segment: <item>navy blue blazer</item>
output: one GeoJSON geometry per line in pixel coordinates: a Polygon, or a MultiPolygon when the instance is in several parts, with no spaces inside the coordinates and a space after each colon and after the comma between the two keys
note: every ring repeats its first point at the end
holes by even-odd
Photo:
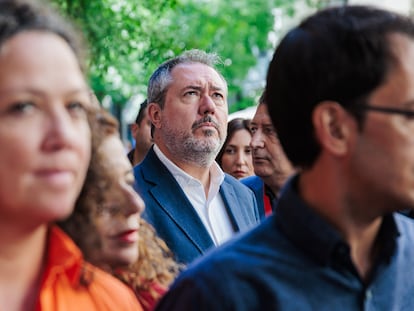
{"type": "MultiPolygon", "coordinates": [[[[214,243],[187,197],[173,176],[159,159],[155,153],[152,147],[142,162],[133,168],[136,181],[135,188],[142,197],[146,206],[142,217],[154,226],[159,236],[164,240],[175,255],[177,261],[187,264],[206,252],[209,248],[213,247],[214,243]]],[[[253,193],[232,176],[226,174],[225,178],[219,190],[222,197],[232,225],[236,232],[248,230],[259,223],[259,218],[256,201],[253,193]]]]}
{"type": "Polygon", "coordinates": [[[263,199],[264,193],[264,183],[260,177],[255,175],[251,176],[240,179],[241,182],[252,190],[255,196],[257,203],[260,219],[264,219],[265,218],[264,197],[263,199]]]}

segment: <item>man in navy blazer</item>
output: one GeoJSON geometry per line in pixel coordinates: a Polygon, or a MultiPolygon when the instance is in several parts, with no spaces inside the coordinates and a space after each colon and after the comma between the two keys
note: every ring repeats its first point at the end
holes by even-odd
{"type": "Polygon", "coordinates": [[[218,56],[195,50],[191,50],[162,64],[151,76],[148,87],[148,114],[151,120],[154,144],[141,164],[135,167],[136,190],[140,193],[146,205],[143,217],[154,226],[159,236],[167,243],[179,262],[189,263],[209,249],[231,238],[238,232],[248,230],[259,222],[256,200],[252,191],[230,176],[225,174],[215,162],[215,158],[225,140],[227,127],[227,83],[214,66],[218,56]]]}
{"type": "Polygon", "coordinates": [[[294,169],[284,153],[279,141],[270,117],[268,111],[264,98],[265,94],[263,93],[259,100],[259,104],[250,125],[250,129],[252,134],[250,145],[252,149],[253,163],[255,175],[244,178],[239,180],[253,191],[256,197],[260,219],[263,219],[271,214],[276,203],[281,188],[289,176],[294,173],[294,169]]]}

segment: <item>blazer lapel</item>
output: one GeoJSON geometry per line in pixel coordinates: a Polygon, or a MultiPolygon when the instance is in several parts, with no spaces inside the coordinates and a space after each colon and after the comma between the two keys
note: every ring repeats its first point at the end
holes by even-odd
{"type": "Polygon", "coordinates": [[[244,206],[239,200],[232,185],[227,182],[225,178],[220,188],[220,194],[221,194],[230,218],[236,231],[243,231],[247,229],[252,226],[248,222],[247,216],[244,212],[244,206]]]}
{"type": "Polygon", "coordinates": [[[152,148],[146,158],[152,163],[143,167],[143,176],[154,185],[149,187],[149,191],[159,206],[170,218],[172,222],[177,228],[177,230],[181,230],[186,238],[202,253],[214,245],[214,243],[195,210],[189,201],[181,188],[173,176],[158,158],[152,148]]]}

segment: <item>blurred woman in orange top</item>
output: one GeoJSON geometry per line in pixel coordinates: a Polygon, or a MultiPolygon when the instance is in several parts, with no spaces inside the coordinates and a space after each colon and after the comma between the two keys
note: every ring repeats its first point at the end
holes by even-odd
{"type": "Polygon", "coordinates": [[[61,231],[52,224],[57,220],[66,217],[71,213],[84,181],[90,159],[91,137],[86,111],[90,103],[89,89],[84,77],[84,68],[79,41],[67,23],[49,8],[31,1],[1,0],[0,5],[0,228],[0,310],[22,311],[33,310],[142,310],[131,290],[107,273],[84,262],[78,247],[61,231]]]}

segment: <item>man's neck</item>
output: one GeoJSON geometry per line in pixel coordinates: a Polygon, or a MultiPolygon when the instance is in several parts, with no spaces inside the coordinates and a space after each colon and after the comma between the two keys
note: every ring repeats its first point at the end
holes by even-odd
{"type": "Polygon", "coordinates": [[[200,181],[205,191],[206,196],[207,198],[209,190],[210,184],[210,167],[201,167],[194,165],[190,163],[181,162],[175,161],[177,162],[172,162],[179,167],[181,169],[194,178],[200,181]]]}
{"type": "Polygon", "coordinates": [[[207,166],[201,166],[197,163],[183,161],[183,160],[173,156],[169,153],[167,149],[158,146],[159,150],[166,158],[183,171],[194,178],[198,180],[202,184],[207,197],[210,185],[210,175],[211,165],[207,166]]]}
{"type": "Polygon", "coordinates": [[[287,177],[277,176],[271,175],[273,176],[268,176],[260,177],[263,181],[264,183],[271,191],[276,197],[280,195],[279,194],[281,188],[285,181],[286,181],[287,177]]]}
{"type": "Polygon", "coordinates": [[[311,170],[301,174],[299,181],[299,192],[304,201],[323,218],[340,232],[343,238],[349,245],[351,249],[351,257],[356,268],[361,278],[365,280],[368,277],[374,262],[374,246],[382,221],[382,217],[377,217],[354,213],[355,209],[360,209],[365,207],[355,208],[356,202],[349,200],[346,187],[340,175],[330,174],[323,175],[319,173],[315,174],[311,170]],[[353,203],[353,207],[348,205],[353,203]]]}
{"type": "Polygon", "coordinates": [[[141,153],[137,148],[134,149],[133,160],[133,166],[140,164],[145,157],[146,154],[141,153]]]}
{"type": "Polygon", "coordinates": [[[367,280],[370,274],[373,265],[375,261],[375,254],[374,252],[376,239],[382,222],[382,218],[378,218],[368,225],[364,225],[359,227],[355,226],[352,228],[348,228],[348,235],[344,237],[350,246],[351,252],[351,257],[354,264],[360,276],[363,280],[367,280]]]}

